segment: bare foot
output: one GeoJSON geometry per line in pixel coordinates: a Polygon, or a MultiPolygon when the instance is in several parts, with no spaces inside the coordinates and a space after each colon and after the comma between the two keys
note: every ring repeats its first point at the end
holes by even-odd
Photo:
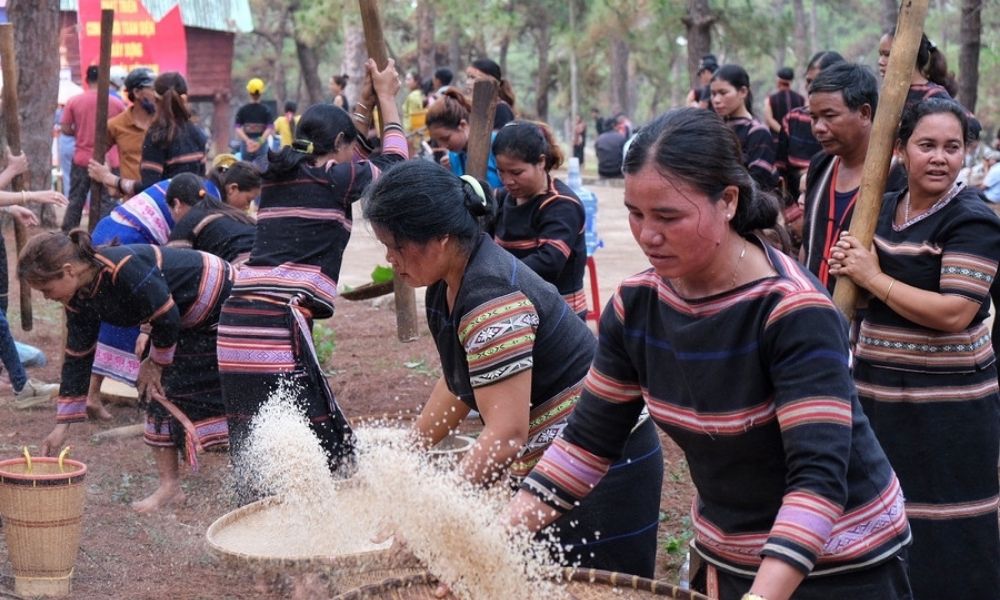
{"type": "Polygon", "coordinates": [[[133,502],[131,506],[137,512],[141,514],[151,513],[172,503],[183,503],[186,497],[178,482],[171,484],[161,484],[153,494],[140,501],[133,502]]]}
{"type": "Polygon", "coordinates": [[[88,403],[86,407],[86,411],[89,418],[104,421],[110,421],[113,419],[113,415],[105,408],[103,404],[92,405],[88,403]]]}

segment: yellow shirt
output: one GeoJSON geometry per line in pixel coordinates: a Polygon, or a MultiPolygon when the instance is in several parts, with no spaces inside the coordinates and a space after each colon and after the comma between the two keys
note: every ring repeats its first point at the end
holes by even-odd
{"type": "MultiPolygon", "coordinates": [[[[293,131],[286,116],[282,115],[274,121],[274,126],[275,132],[279,135],[281,143],[281,147],[290,146],[294,140],[293,131]]],[[[294,118],[294,122],[297,128],[301,115],[296,115],[294,118]]]]}

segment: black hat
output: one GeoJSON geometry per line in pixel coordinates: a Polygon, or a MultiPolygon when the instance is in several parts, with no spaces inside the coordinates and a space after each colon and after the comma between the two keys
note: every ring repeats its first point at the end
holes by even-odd
{"type": "Polygon", "coordinates": [[[697,72],[699,74],[706,70],[707,70],[714,74],[718,70],[719,66],[716,58],[714,54],[705,54],[701,60],[697,72]]]}
{"type": "Polygon", "coordinates": [[[143,88],[153,87],[155,78],[152,70],[144,67],[139,67],[129,72],[124,82],[124,86],[126,90],[131,91],[143,88]]]}
{"type": "Polygon", "coordinates": [[[778,78],[784,81],[794,81],[794,70],[788,67],[783,67],[778,70],[776,74],[778,78]]]}

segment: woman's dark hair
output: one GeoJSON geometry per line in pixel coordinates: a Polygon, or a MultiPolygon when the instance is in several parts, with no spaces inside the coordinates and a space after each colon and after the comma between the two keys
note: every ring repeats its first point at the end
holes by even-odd
{"type": "Polygon", "coordinates": [[[492,151],[495,156],[507,156],[528,163],[535,164],[543,155],[545,159],[545,170],[549,171],[562,165],[564,158],[562,151],[551,130],[546,124],[540,122],[520,121],[512,121],[500,128],[495,136],[492,146],[492,151]]]}
{"type": "Polygon", "coordinates": [[[488,58],[481,58],[472,62],[471,66],[495,79],[498,85],[498,97],[509,105],[513,109],[515,105],[515,95],[512,87],[509,81],[503,78],[500,66],[494,61],[488,58]]]}
{"type": "Polygon", "coordinates": [[[154,143],[165,145],[170,144],[174,139],[179,131],[190,121],[191,113],[181,96],[188,93],[187,82],[181,74],[176,72],[167,72],[159,75],[155,80],[153,86],[158,98],[156,103],[157,107],[153,122],[146,133],[154,143]]]}
{"type": "Polygon", "coordinates": [[[301,163],[314,160],[317,156],[321,156],[338,150],[342,144],[351,144],[356,136],[356,130],[349,114],[344,110],[332,104],[323,103],[310,106],[301,117],[296,128],[295,139],[291,146],[284,147],[278,153],[268,152],[268,166],[262,175],[263,179],[273,180],[278,179],[293,171],[301,163]]]}
{"type": "Polygon", "coordinates": [[[747,92],[745,99],[745,107],[752,116],[753,112],[752,104],[753,100],[749,76],[742,66],[734,64],[726,64],[719,68],[714,74],[712,78],[713,82],[717,80],[725,81],[734,87],[737,91],[741,88],[746,88],[747,92]]]}
{"type": "Polygon", "coordinates": [[[961,127],[963,143],[967,145],[972,142],[969,119],[965,109],[954,100],[945,98],[930,98],[911,105],[904,110],[898,130],[897,139],[901,145],[906,145],[921,120],[925,117],[936,114],[951,114],[956,117],[961,127]]]}
{"type": "Polygon", "coordinates": [[[878,103],[879,82],[869,67],[856,63],[840,62],[822,70],[809,85],[808,94],[821,93],[841,93],[845,106],[852,111],[856,111],[865,104],[869,105],[874,116],[878,103]]]}
{"type": "MultiPolygon", "coordinates": [[[[949,73],[946,56],[930,41],[926,34],[922,34],[916,57],[916,68],[930,81],[944,87],[953,95],[957,92],[957,85],[953,76],[949,73]]],[[[895,28],[885,32],[891,38],[895,38],[895,28]]]]}
{"type": "Polygon", "coordinates": [[[330,78],[343,90],[347,85],[350,77],[346,74],[339,75],[335,75],[330,78]]]}
{"type": "Polygon", "coordinates": [[[364,206],[364,216],[371,224],[391,234],[397,243],[409,242],[423,244],[446,235],[456,239],[463,250],[470,250],[482,231],[481,219],[491,219],[495,212],[495,204],[492,191],[487,183],[479,181],[482,197],[474,185],[433,163],[426,161],[405,161],[390,168],[370,186],[364,206]]]}
{"type": "Polygon", "coordinates": [[[805,72],[817,68],[821,71],[834,64],[845,60],[842,55],[835,51],[819,51],[812,56],[806,66],[805,72]]]}
{"type": "Polygon", "coordinates": [[[736,186],[739,191],[739,200],[731,225],[741,235],[775,226],[778,214],[778,204],[774,198],[760,192],[744,166],[738,138],[719,116],[709,110],[694,108],[679,108],[667,112],[641,128],[633,140],[623,162],[623,173],[633,176],[648,164],[654,166],[661,175],[682,180],[708,196],[712,202],[718,202],[726,186],[736,186]]]}
{"type": "Polygon", "coordinates": [[[207,191],[202,178],[192,173],[183,173],[172,178],[166,192],[166,202],[172,207],[176,200],[190,207],[204,208],[211,213],[220,213],[240,222],[248,224],[255,224],[254,220],[243,211],[223,202],[207,191]]]}
{"type": "Polygon", "coordinates": [[[261,175],[254,165],[245,161],[236,161],[227,166],[221,165],[211,169],[207,177],[222,194],[221,201],[228,204],[227,189],[229,185],[235,184],[240,191],[246,191],[261,187],[261,175]]]}
{"type": "Polygon", "coordinates": [[[92,242],[90,234],[84,229],[77,228],[68,233],[58,231],[41,233],[29,239],[19,255],[17,271],[19,277],[31,283],[42,284],[63,277],[63,264],[76,261],[100,267],[102,263],[96,258],[96,250],[92,242]]]}
{"type": "Polygon", "coordinates": [[[448,88],[441,95],[428,109],[425,123],[427,127],[440,126],[452,129],[457,129],[462,121],[469,122],[472,107],[467,97],[455,88],[448,88]]]}

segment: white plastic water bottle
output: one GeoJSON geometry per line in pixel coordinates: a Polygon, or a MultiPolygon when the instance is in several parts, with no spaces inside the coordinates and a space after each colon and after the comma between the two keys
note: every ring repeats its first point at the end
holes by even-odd
{"type": "Polygon", "coordinates": [[[586,219],[585,226],[585,239],[587,256],[593,256],[598,248],[603,247],[603,243],[598,234],[596,225],[598,202],[596,195],[582,185],[579,160],[576,156],[569,159],[567,181],[568,185],[578,197],[584,206],[586,219]]]}
{"type": "Polygon", "coordinates": [[[679,581],[678,586],[681,590],[686,590],[690,589],[690,551],[686,553],[684,561],[680,567],[678,573],[678,577],[679,581]]]}

